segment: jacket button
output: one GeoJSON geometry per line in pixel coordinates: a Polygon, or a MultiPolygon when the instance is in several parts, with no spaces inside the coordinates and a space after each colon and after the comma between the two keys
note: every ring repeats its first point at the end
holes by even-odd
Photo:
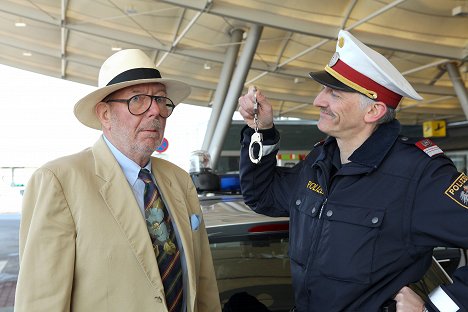
{"type": "Polygon", "coordinates": [[[333,215],[333,211],[332,210],[328,210],[326,214],[329,218],[330,217],[333,215]]]}
{"type": "Polygon", "coordinates": [[[379,218],[377,217],[374,217],[374,219],[373,217],[371,221],[374,225],[375,224],[379,222],[379,218]]]}
{"type": "Polygon", "coordinates": [[[301,203],[301,200],[299,199],[297,199],[295,203],[298,207],[301,203]]]}
{"type": "Polygon", "coordinates": [[[402,137],[401,140],[404,141],[408,141],[408,137],[402,137]]]}
{"type": "Polygon", "coordinates": [[[311,212],[314,214],[316,212],[316,208],[313,208],[311,212]]]}

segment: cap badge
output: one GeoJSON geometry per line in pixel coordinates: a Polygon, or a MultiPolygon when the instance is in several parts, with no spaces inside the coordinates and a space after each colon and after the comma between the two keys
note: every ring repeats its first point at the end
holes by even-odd
{"type": "Polygon", "coordinates": [[[333,67],[338,61],[340,58],[340,56],[338,52],[335,52],[330,60],[328,65],[329,67],[333,67]]]}
{"type": "Polygon", "coordinates": [[[428,147],[432,145],[432,142],[431,141],[426,139],[427,140],[422,140],[421,143],[424,147],[428,147]]]}
{"type": "Polygon", "coordinates": [[[345,39],[342,37],[341,36],[338,40],[338,46],[341,48],[343,48],[345,39]]]}

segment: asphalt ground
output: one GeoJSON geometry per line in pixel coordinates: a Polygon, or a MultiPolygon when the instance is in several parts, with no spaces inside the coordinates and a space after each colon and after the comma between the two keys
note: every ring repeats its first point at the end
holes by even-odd
{"type": "Polygon", "coordinates": [[[0,213],[0,312],[8,312],[13,311],[15,291],[19,268],[18,245],[18,235],[20,219],[20,213],[0,213]]]}

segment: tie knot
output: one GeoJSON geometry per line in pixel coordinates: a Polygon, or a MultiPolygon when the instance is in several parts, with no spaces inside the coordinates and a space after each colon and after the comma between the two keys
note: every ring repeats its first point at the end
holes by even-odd
{"type": "Polygon", "coordinates": [[[148,184],[153,182],[151,173],[146,169],[141,169],[138,176],[145,184],[148,184]]]}

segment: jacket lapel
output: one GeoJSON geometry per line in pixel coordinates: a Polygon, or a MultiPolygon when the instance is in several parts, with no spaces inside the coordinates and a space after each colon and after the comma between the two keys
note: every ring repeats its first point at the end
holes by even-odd
{"type": "Polygon", "coordinates": [[[157,164],[160,160],[156,158],[152,158],[152,171],[159,189],[170,213],[171,217],[177,228],[178,236],[179,240],[182,245],[184,252],[185,261],[187,268],[188,282],[187,284],[189,293],[187,306],[192,308],[187,311],[193,311],[196,295],[196,280],[193,255],[194,255],[191,225],[189,221],[190,217],[184,197],[188,195],[184,192],[177,191],[174,191],[176,187],[172,185],[172,181],[176,179],[170,170],[164,170],[157,164]]]}
{"type": "Polygon", "coordinates": [[[128,244],[151,284],[159,289],[163,289],[163,287],[157,265],[155,256],[152,245],[145,222],[134,196],[133,192],[128,184],[127,180],[118,163],[107,146],[103,138],[100,138],[93,147],[93,152],[95,159],[95,170],[97,176],[104,180],[100,190],[102,197],[111,213],[127,239],[128,244]]]}

